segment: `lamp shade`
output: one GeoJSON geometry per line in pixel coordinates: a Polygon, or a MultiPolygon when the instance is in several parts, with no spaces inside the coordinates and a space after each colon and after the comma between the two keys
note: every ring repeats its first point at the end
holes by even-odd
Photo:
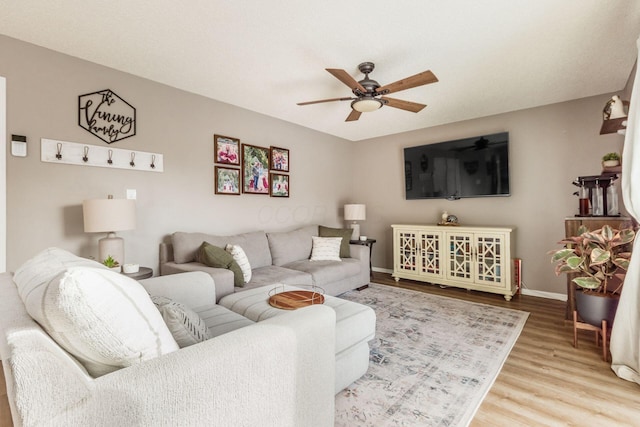
{"type": "Polygon", "coordinates": [[[344,216],[345,220],[352,221],[360,221],[366,219],[366,206],[363,204],[345,204],[344,207],[344,216]]]}
{"type": "Polygon", "coordinates": [[[136,220],[135,201],[127,199],[95,199],[83,201],[84,232],[112,232],[135,229],[136,220]]]}

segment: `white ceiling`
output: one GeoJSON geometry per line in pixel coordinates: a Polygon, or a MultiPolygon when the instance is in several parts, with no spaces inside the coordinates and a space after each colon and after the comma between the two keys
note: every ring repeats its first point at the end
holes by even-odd
{"type": "Polygon", "coordinates": [[[624,88],[636,58],[636,40],[640,34],[640,0],[438,0],[325,0],[319,1],[289,0],[193,0],[186,2],[171,0],[0,0],[0,33],[113,68],[349,140],[364,139],[616,91],[624,88]],[[383,85],[429,69],[441,80],[437,83],[395,93],[390,96],[429,105],[417,114],[389,107],[363,114],[358,122],[344,122],[350,111],[349,102],[336,102],[297,107],[296,102],[351,96],[350,89],[323,69],[343,68],[359,81],[358,63],[373,61],[377,67],[370,76],[383,85]]]}

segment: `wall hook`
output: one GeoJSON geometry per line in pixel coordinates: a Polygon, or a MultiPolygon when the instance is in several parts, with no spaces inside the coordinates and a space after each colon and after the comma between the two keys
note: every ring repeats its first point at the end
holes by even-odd
{"type": "Polygon", "coordinates": [[[88,146],[84,146],[84,157],[83,155],[82,159],[85,163],[88,162],[88,156],[89,148],[88,146]]]}
{"type": "Polygon", "coordinates": [[[135,167],[135,161],[134,163],[135,157],[135,152],[131,152],[131,159],[130,163],[129,163],[131,167],[135,167]]]}
{"type": "Polygon", "coordinates": [[[108,152],[108,158],[107,163],[110,165],[114,164],[113,163],[112,157],[113,155],[113,150],[109,149],[108,152]]]}
{"type": "Polygon", "coordinates": [[[57,143],[57,153],[55,157],[59,160],[63,159],[62,158],[62,143],[57,143]]]}
{"type": "Polygon", "coordinates": [[[156,156],[154,153],[152,156],[152,160],[150,166],[153,169],[155,169],[155,162],[156,156]]]}

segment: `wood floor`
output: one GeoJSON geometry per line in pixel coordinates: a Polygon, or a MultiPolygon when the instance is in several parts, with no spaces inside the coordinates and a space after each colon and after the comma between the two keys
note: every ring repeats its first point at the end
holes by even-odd
{"type": "MultiPolygon", "coordinates": [[[[592,333],[585,331],[580,332],[578,350],[572,346],[572,326],[564,321],[565,302],[528,296],[515,296],[511,302],[507,302],[500,296],[403,280],[398,283],[386,273],[375,273],[374,282],[476,302],[527,311],[530,315],[520,337],[505,363],[502,370],[471,423],[471,427],[502,426],[640,426],[640,386],[620,379],[611,371],[609,363],[602,361],[600,348],[596,347],[592,333]]],[[[12,426],[8,409],[4,380],[0,370],[0,427],[12,426]]]]}

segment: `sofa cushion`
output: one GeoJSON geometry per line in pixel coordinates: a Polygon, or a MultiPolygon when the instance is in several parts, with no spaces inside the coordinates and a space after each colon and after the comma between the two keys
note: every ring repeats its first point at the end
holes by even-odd
{"type": "Polygon", "coordinates": [[[341,237],[342,239],[340,247],[340,258],[347,258],[351,257],[350,252],[350,241],[353,231],[352,229],[348,229],[334,228],[327,227],[320,225],[318,231],[318,235],[321,237],[341,237]]]}
{"type": "Polygon", "coordinates": [[[69,261],[65,253],[61,259],[55,259],[55,254],[49,252],[37,256],[18,269],[14,278],[28,313],[40,324],[59,345],[77,358],[94,378],[124,367],[177,350],[178,346],[146,291],[140,283],[128,277],[101,267],[79,266],[64,268],[51,278],[47,279],[56,264],[60,267],[69,261]],[[46,265],[45,271],[38,271],[38,265],[46,265]],[[38,278],[46,279],[36,285],[38,278]]]}
{"type": "Polygon", "coordinates": [[[324,237],[312,236],[312,251],[310,259],[312,261],[341,261],[340,254],[340,247],[342,239],[341,237],[324,237]]]}
{"type": "Polygon", "coordinates": [[[309,259],[312,248],[312,241],[311,236],[318,236],[318,228],[315,224],[287,232],[277,232],[267,233],[268,242],[274,265],[279,266],[295,261],[305,259],[309,259]]]}
{"type": "Polygon", "coordinates": [[[241,286],[245,284],[242,270],[232,255],[223,248],[212,245],[207,242],[203,242],[196,255],[196,261],[211,267],[229,269],[234,275],[234,286],[241,286]]]}
{"type": "Polygon", "coordinates": [[[230,244],[225,247],[225,249],[233,258],[238,265],[242,273],[243,277],[243,284],[248,283],[251,279],[252,275],[252,271],[251,266],[247,257],[243,249],[238,245],[232,245],[230,244]]]}
{"type": "Polygon", "coordinates": [[[208,334],[213,338],[243,327],[252,325],[254,322],[219,305],[208,305],[194,308],[194,310],[204,322],[208,329],[208,334]]]}
{"type": "Polygon", "coordinates": [[[242,247],[252,267],[256,268],[273,264],[266,235],[264,231],[258,231],[247,233],[228,236],[217,236],[200,233],[175,232],[172,237],[174,261],[177,263],[185,263],[195,261],[196,254],[201,244],[205,241],[215,246],[223,248],[228,244],[239,245],[242,247]]]}
{"type": "Polygon", "coordinates": [[[180,303],[163,296],[151,296],[151,300],[156,306],[160,312],[165,323],[179,347],[182,348],[204,341],[211,338],[207,327],[203,319],[194,311],[180,303]]]}
{"type": "Polygon", "coordinates": [[[252,280],[242,288],[236,288],[237,291],[268,285],[273,285],[277,283],[284,283],[294,285],[312,285],[313,283],[311,274],[305,272],[272,265],[252,270],[252,280]]]}
{"type": "Polygon", "coordinates": [[[318,286],[322,287],[326,284],[343,280],[350,277],[359,275],[361,271],[361,265],[359,260],[352,258],[345,258],[342,262],[330,261],[316,261],[304,260],[296,261],[285,266],[287,268],[296,270],[310,274],[313,278],[313,283],[318,286]]]}

